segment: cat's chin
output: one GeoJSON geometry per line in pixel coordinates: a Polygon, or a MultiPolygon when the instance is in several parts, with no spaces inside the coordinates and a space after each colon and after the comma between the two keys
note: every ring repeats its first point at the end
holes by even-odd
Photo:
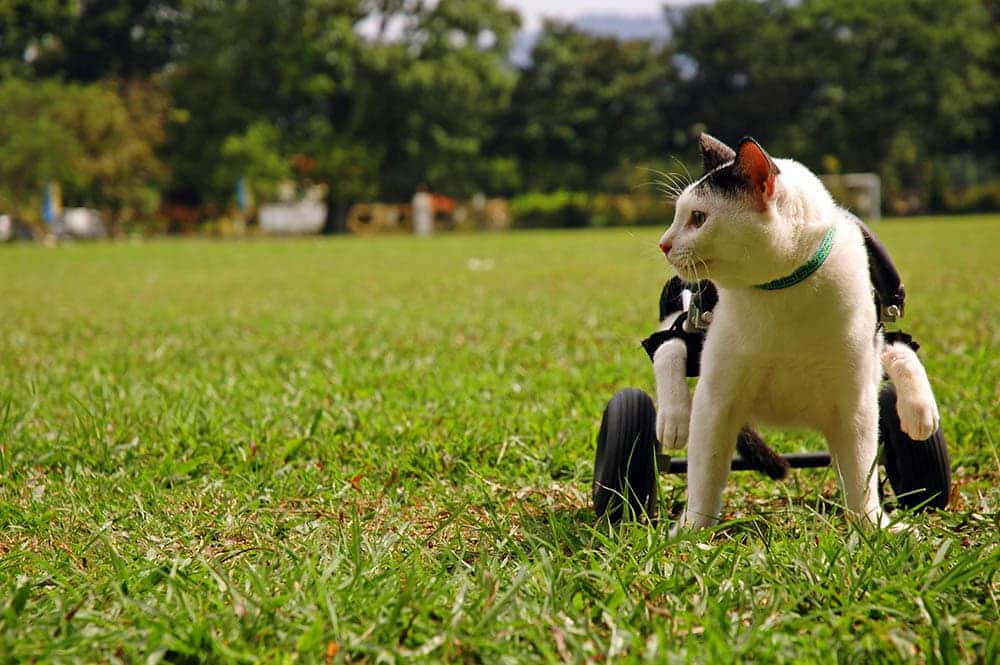
{"type": "Polygon", "coordinates": [[[672,263],[671,266],[679,277],[684,281],[689,283],[693,283],[701,280],[712,279],[711,262],[699,261],[697,267],[697,272],[685,266],[673,265],[672,263]]]}

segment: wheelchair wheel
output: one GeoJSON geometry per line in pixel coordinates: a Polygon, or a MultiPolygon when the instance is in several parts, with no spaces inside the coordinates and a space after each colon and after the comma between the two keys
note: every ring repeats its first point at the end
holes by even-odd
{"type": "Polygon", "coordinates": [[[908,509],[925,510],[933,508],[942,509],[947,506],[950,495],[950,463],[945,439],[941,427],[925,441],[915,441],[902,431],[896,408],[897,393],[894,386],[887,384],[881,390],[879,400],[880,420],[879,435],[887,476],[899,506],[908,509]]]}
{"type": "Polygon", "coordinates": [[[655,407],[650,397],[640,389],[628,388],[616,393],[605,408],[597,440],[592,493],[595,511],[598,517],[606,516],[613,522],[618,522],[625,516],[635,519],[645,517],[651,520],[655,515],[657,490],[655,462],[658,445],[655,433],[655,407]]]}

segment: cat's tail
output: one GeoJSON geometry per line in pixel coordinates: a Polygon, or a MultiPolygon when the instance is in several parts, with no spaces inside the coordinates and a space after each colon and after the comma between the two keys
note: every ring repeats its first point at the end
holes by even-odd
{"type": "Polygon", "coordinates": [[[741,431],[737,440],[737,452],[748,462],[750,467],[765,474],[771,478],[777,480],[784,479],[787,475],[790,467],[787,461],[772,449],[768,447],[760,435],[746,425],[741,431]]]}

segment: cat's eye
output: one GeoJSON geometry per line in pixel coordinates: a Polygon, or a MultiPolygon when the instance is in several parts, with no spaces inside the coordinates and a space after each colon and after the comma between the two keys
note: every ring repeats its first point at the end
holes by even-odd
{"type": "Polygon", "coordinates": [[[701,227],[705,223],[707,216],[705,212],[697,210],[693,210],[691,214],[689,223],[696,228],[701,227]]]}

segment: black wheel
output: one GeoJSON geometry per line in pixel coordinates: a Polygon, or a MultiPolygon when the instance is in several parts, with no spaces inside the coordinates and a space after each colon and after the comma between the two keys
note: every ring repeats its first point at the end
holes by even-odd
{"type": "Polygon", "coordinates": [[[613,523],[622,520],[626,500],[629,507],[628,515],[634,518],[654,516],[657,491],[655,462],[658,445],[655,433],[655,407],[650,397],[639,389],[630,388],[618,391],[605,408],[597,441],[593,487],[594,508],[598,517],[606,515],[613,523]]]}
{"type": "Polygon", "coordinates": [[[887,476],[899,506],[909,509],[925,510],[931,508],[941,509],[947,506],[950,495],[950,462],[942,429],[939,427],[933,435],[924,441],[915,441],[902,431],[896,408],[897,393],[894,386],[887,384],[882,388],[879,399],[880,421],[879,435],[887,476]]]}

